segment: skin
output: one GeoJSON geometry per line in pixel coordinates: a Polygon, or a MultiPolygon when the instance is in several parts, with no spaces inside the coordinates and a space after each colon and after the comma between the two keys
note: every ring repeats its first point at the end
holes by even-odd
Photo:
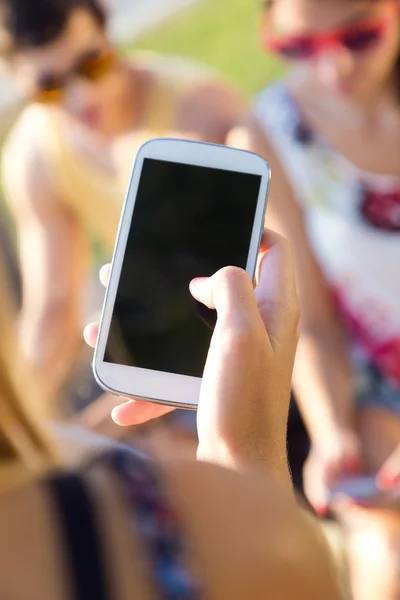
{"type": "MultiPolygon", "coordinates": [[[[40,129],[28,108],[16,125],[3,152],[3,182],[18,226],[24,297],[21,325],[21,339],[25,352],[40,373],[45,374],[44,381],[50,391],[57,391],[65,379],[78,351],[81,339],[79,314],[90,255],[86,237],[76,216],[63,205],[60,193],[41,152],[40,129]]],[[[116,176],[127,179],[133,154],[138,142],[135,136],[135,129],[145,109],[148,94],[155,82],[153,73],[124,62],[121,58],[112,71],[97,82],[70,80],[61,108],[70,119],[69,129],[75,149],[89,161],[116,176]]],[[[109,43],[105,33],[87,11],[75,9],[72,13],[64,31],[56,41],[44,48],[19,50],[7,66],[24,95],[29,98],[37,79],[44,73],[67,73],[84,51],[106,47],[109,43]]],[[[196,138],[211,142],[224,143],[231,128],[242,119],[248,108],[239,96],[219,82],[201,83],[181,99],[169,135],[196,138]]]]}
{"type": "MultiPolygon", "coordinates": [[[[194,297],[218,310],[218,322],[210,348],[200,406],[203,415],[199,420],[199,454],[208,461],[181,461],[165,452],[159,464],[167,495],[190,541],[191,552],[187,559],[196,572],[205,597],[216,600],[271,597],[277,600],[293,600],[298,598],[335,600],[339,598],[332,562],[317,526],[299,509],[292,492],[287,465],[285,434],[291,375],[297,340],[298,308],[289,246],[278,236],[266,233],[262,253],[259,284],[255,294],[249,275],[239,269],[227,267],[208,280],[197,281],[190,287],[194,297]],[[252,366],[248,354],[255,360],[252,366]]],[[[48,600],[66,600],[72,596],[53,513],[49,508],[49,499],[41,483],[33,482],[0,494],[0,525],[3,534],[0,541],[0,596],[48,600]],[[25,577],[19,577],[22,564],[25,577]]],[[[144,576],[143,561],[146,551],[128,523],[132,522],[131,510],[120,493],[115,478],[100,464],[82,470],[91,489],[101,523],[107,563],[111,577],[113,598],[146,600],[154,597],[155,590],[144,576]]]]}

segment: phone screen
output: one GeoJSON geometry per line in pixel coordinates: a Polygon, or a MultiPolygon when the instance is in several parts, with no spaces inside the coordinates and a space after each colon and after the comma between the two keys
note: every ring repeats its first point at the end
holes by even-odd
{"type": "Polygon", "coordinates": [[[230,265],[246,268],[261,183],[261,176],[238,172],[151,159],[144,159],[143,166],[112,317],[104,358],[105,362],[197,377],[202,375],[212,334],[211,322],[214,315],[193,299],[189,291],[189,283],[194,277],[211,276],[221,268],[230,265]]]}

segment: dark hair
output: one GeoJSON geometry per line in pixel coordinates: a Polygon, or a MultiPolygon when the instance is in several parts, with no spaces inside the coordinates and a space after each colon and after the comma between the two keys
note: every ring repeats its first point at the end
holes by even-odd
{"type": "Polygon", "coordinates": [[[106,25],[106,13],[98,0],[0,0],[0,33],[1,37],[0,48],[0,54],[11,53],[20,49],[41,47],[55,41],[63,31],[72,12],[76,9],[86,9],[102,27],[106,25]]]}

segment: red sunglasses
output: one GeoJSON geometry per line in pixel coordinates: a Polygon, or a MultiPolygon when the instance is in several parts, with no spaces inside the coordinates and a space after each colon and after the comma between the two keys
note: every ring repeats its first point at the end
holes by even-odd
{"type": "Polygon", "coordinates": [[[381,41],[385,34],[389,23],[388,19],[376,18],[325,33],[311,34],[297,36],[279,37],[270,36],[265,39],[265,48],[280,55],[284,58],[292,60],[304,60],[312,58],[316,56],[324,50],[335,48],[345,48],[350,51],[355,53],[360,52],[365,52],[381,41]]]}

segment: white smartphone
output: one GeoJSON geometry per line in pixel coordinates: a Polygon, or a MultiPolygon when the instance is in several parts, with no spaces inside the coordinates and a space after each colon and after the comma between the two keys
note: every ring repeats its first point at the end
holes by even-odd
{"type": "Polygon", "coordinates": [[[252,153],[211,144],[171,139],[157,139],[143,144],[136,157],[120,224],[94,359],[94,376],[103,389],[121,395],[183,408],[197,408],[203,371],[212,334],[213,313],[195,301],[189,291],[189,283],[194,277],[210,276],[223,267],[230,265],[242,267],[254,278],[261,235],[263,230],[271,168],[262,158],[252,153]]]}

